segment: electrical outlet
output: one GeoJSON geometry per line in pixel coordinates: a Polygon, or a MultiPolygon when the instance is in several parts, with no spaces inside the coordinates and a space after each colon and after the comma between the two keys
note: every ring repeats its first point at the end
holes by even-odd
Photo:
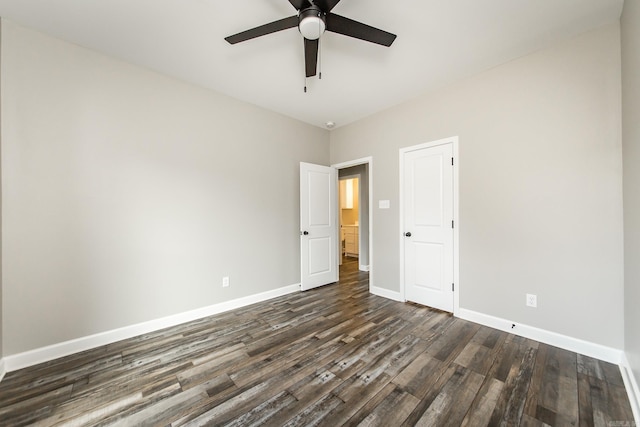
{"type": "Polygon", "coordinates": [[[537,307],[537,296],[532,294],[526,294],[526,305],[530,307],[537,307]]]}
{"type": "Polygon", "coordinates": [[[222,286],[225,287],[229,287],[229,278],[230,277],[227,276],[223,277],[222,282],[222,286]]]}

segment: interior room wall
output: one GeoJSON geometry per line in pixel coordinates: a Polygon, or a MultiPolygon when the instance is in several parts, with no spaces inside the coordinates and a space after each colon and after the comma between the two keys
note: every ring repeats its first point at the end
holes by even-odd
{"type": "MultiPolygon", "coordinates": [[[[3,276],[2,271],[2,245],[0,244],[0,360],[2,360],[3,354],[3,313],[2,306],[3,308],[2,297],[3,292],[2,279],[3,276]]],[[[1,167],[2,147],[2,135],[1,131],[2,127],[2,115],[1,102],[0,104],[0,243],[2,238],[2,214],[1,216],[2,208],[2,171],[1,167]]],[[[1,82],[2,68],[2,21],[0,18],[0,80],[1,82]]],[[[0,378],[2,375],[2,366],[0,361],[0,378]]],[[[0,100],[2,97],[2,88],[0,84],[0,100]]]]}
{"type": "Polygon", "coordinates": [[[625,349],[627,358],[632,368],[636,383],[640,385],[640,312],[638,305],[640,298],[640,229],[640,64],[640,2],[636,0],[625,0],[621,23],[622,69],[622,125],[624,189],[625,295],[625,349]]]}
{"type": "Polygon", "coordinates": [[[620,26],[614,23],[497,67],[447,87],[331,132],[331,164],[372,155],[375,166],[373,173],[374,266],[377,287],[399,292],[399,149],[452,136],[459,136],[460,208],[459,226],[460,242],[460,304],[462,308],[619,349],[623,347],[623,263],[621,131],[620,126],[620,26]],[[538,308],[525,307],[525,293],[537,294],[538,308]],[[390,200],[391,209],[379,210],[377,200],[390,200]]]}
{"type": "Polygon", "coordinates": [[[2,28],[2,173],[3,333],[5,356],[300,283],[299,255],[299,161],[329,165],[328,132],[230,98],[99,54],[4,21],[2,28]],[[222,288],[222,276],[230,276],[230,287],[222,288]]]}

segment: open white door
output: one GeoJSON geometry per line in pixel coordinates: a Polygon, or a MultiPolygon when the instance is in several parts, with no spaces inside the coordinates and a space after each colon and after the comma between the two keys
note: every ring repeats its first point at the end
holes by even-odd
{"type": "Polygon", "coordinates": [[[338,281],[337,226],[337,188],[336,169],[329,167],[300,162],[300,212],[301,270],[301,290],[306,290],[338,281]]]}
{"type": "Polygon", "coordinates": [[[404,209],[404,286],[406,299],[415,302],[449,312],[453,312],[454,295],[452,286],[454,273],[453,220],[453,149],[450,143],[405,152],[403,160],[404,185],[403,189],[404,209]]]}

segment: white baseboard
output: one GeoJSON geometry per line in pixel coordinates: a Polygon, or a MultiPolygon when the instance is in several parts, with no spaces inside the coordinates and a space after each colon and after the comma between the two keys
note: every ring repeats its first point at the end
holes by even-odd
{"type": "Polygon", "coordinates": [[[465,309],[460,309],[457,317],[527,338],[551,345],[618,365],[621,365],[623,358],[623,351],[621,350],[586,341],[530,326],[521,324],[504,319],[465,309]],[[511,326],[515,324],[515,328],[511,326]]]}
{"type": "Polygon", "coordinates": [[[640,424],[640,388],[625,354],[623,354],[623,360],[620,368],[622,376],[627,392],[635,420],[637,426],[640,424]]]}
{"type": "Polygon", "coordinates": [[[0,359],[0,383],[6,374],[5,363],[4,359],[0,359]]]}
{"type": "Polygon", "coordinates": [[[401,298],[401,294],[399,292],[393,291],[383,288],[372,286],[370,286],[370,293],[379,296],[396,301],[403,302],[405,301],[401,298]]]}
{"type": "Polygon", "coordinates": [[[0,363],[0,372],[10,372],[104,345],[162,329],[242,307],[299,291],[300,283],[265,292],[220,303],[194,310],[125,327],[88,336],[52,345],[5,357],[0,363]]]}
{"type": "Polygon", "coordinates": [[[369,272],[370,270],[370,266],[368,265],[359,264],[359,270],[365,272],[369,272]]]}
{"type": "Polygon", "coordinates": [[[504,319],[465,309],[460,309],[457,317],[510,333],[541,342],[591,357],[618,365],[622,376],[632,409],[636,425],[640,424],[640,389],[628,361],[625,353],[621,350],[601,345],[549,331],[527,325],[520,324],[504,319]]]}

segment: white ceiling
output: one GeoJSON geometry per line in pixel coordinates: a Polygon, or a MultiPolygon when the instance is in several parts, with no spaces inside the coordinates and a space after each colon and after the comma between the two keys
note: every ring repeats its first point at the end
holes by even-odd
{"type": "Polygon", "coordinates": [[[224,37],[268,22],[295,15],[296,11],[287,0],[0,0],[0,16],[51,35],[231,96],[321,127],[329,120],[341,126],[456,80],[479,72],[588,30],[619,19],[624,0],[342,0],[332,12],[398,34],[395,43],[388,48],[327,32],[322,38],[322,80],[308,79],[308,93],[303,93],[304,77],[302,38],[296,28],[269,35],[232,46],[224,41],[224,37]]]}

